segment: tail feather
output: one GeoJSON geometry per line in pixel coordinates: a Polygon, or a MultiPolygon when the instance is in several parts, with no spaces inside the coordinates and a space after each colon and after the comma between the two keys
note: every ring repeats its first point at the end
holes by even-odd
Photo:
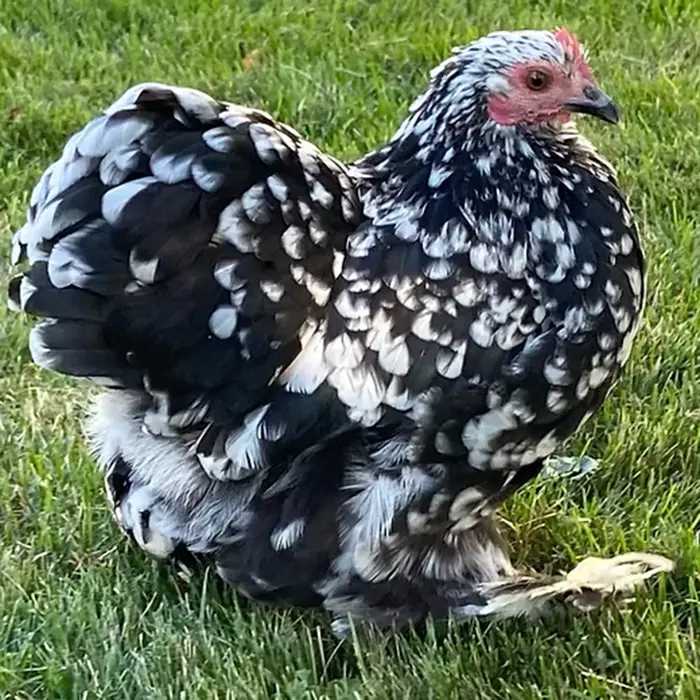
{"type": "Polygon", "coordinates": [[[34,264],[26,273],[11,280],[8,292],[10,303],[15,311],[21,311],[41,317],[69,320],[83,320],[93,322],[100,322],[104,320],[108,301],[105,298],[91,292],[72,287],[60,289],[53,286],[49,277],[46,261],[41,261],[34,264]]]}
{"type": "Polygon", "coordinates": [[[142,371],[128,366],[126,359],[111,349],[105,346],[100,325],[81,321],[48,319],[41,322],[31,329],[29,335],[29,348],[33,361],[40,367],[81,377],[87,377],[109,386],[129,387],[142,385],[142,371]]]}

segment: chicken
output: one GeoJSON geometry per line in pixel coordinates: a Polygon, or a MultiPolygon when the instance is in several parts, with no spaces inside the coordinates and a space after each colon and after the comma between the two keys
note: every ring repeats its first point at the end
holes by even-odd
{"type": "Polygon", "coordinates": [[[617,107],[599,88],[578,40],[566,30],[494,32],[456,51],[432,72],[429,84],[389,142],[349,165],[335,160],[265,112],[216,100],[197,90],[154,83],[135,85],[67,142],[60,158],[43,173],[31,196],[26,224],[14,235],[14,261],[29,263],[10,284],[11,307],[41,318],[28,337],[32,360],[42,367],[103,385],[87,427],[118,524],[148,553],[190,567],[201,562],[250,598],[326,608],[339,635],[356,622],[389,630],[430,616],[458,618],[530,614],[567,599],[584,608],[673,566],[667,558],[639,553],[607,560],[587,559],[567,576],[549,577],[513,568],[493,513],[505,499],[539,474],[545,460],[599,408],[629,357],[643,308],[645,265],[635,224],[612,167],[576,129],[572,117],[579,112],[617,123],[617,107]]]}

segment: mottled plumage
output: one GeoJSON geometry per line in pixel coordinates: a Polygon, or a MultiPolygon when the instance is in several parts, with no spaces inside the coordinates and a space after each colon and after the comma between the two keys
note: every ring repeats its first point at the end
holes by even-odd
{"type": "MultiPolygon", "coordinates": [[[[31,197],[27,222],[14,238],[14,259],[30,263],[9,289],[14,307],[44,318],[30,333],[31,356],[41,367],[105,384],[88,428],[118,521],[140,546],[155,556],[212,563],[223,578],[251,597],[326,606],[343,632],[349,616],[387,628],[432,615],[516,614],[581,587],[579,579],[543,580],[513,570],[491,516],[501,502],[540,471],[544,461],[601,405],[628,357],[642,312],[645,274],[638,233],[611,167],[578,132],[568,116],[582,110],[615,121],[614,107],[596,88],[579,44],[567,32],[494,33],[457,52],[433,72],[431,83],[389,143],[348,166],[334,159],[264,112],[214,100],[195,90],[151,83],[135,86],[67,142],[61,158],[44,172],[31,197]],[[581,101],[560,104],[568,89],[583,90],[581,101]]],[[[612,579],[587,577],[584,589],[605,593],[614,579],[636,581],[667,566],[667,561],[639,556],[634,567],[621,562],[612,579]]]]}

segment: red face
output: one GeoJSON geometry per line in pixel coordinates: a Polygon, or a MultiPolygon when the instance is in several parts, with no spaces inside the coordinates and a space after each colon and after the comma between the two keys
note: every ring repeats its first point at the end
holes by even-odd
{"type": "Polygon", "coordinates": [[[487,85],[487,89],[492,88],[487,100],[487,107],[490,118],[498,124],[509,125],[568,121],[574,112],[582,112],[594,115],[606,121],[616,122],[619,116],[613,103],[599,88],[577,42],[568,33],[558,34],[566,55],[564,63],[546,60],[528,61],[515,65],[503,76],[499,76],[492,86],[487,85]]]}

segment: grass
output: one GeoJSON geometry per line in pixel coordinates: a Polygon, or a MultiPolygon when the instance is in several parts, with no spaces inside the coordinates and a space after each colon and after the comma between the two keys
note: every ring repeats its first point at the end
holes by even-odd
{"type": "Polygon", "coordinates": [[[457,45],[495,28],[569,26],[588,43],[597,75],[624,108],[625,124],[618,130],[585,122],[584,128],[616,165],[640,221],[650,264],[650,291],[645,324],[626,375],[603,410],[567,448],[597,457],[604,467],[578,482],[549,481],[527,488],[506,506],[516,560],[550,571],[569,568],[586,554],[609,556],[631,549],[661,552],[678,560],[678,572],[638,599],[626,613],[609,609],[585,618],[561,614],[538,623],[472,624],[439,633],[337,645],[323,616],[248,605],[205,578],[188,587],[124,542],[113,526],[103,499],[101,481],[85,449],[79,425],[87,400],[85,387],[33,368],[26,348],[28,320],[0,311],[0,698],[196,698],[381,699],[696,698],[700,696],[700,600],[698,593],[700,502],[700,6],[697,0],[629,0],[617,6],[605,0],[513,0],[503,3],[433,0],[428,3],[387,0],[255,0],[221,3],[210,0],[104,0],[100,7],[91,0],[0,0],[0,281],[5,285],[10,232],[22,223],[29,189],[69,135],[135,81],[158,80],[192,85],[230,99],[263,107],[299,127],[307,136],[338,156],[350,158],[387,138],[425,81],[428,69],[457,45]]]}

